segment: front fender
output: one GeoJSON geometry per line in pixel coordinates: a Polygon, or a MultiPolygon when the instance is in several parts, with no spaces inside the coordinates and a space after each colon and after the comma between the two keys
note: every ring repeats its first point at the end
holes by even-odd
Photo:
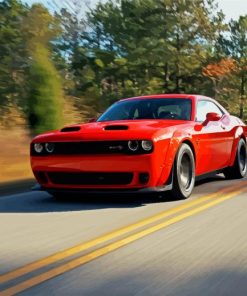
{"type": "MultiPolygon", "coordinates": [[[[166,156],[164,159],[163,168],[157,185],[160,186],[166,184],[169,179],[170,175],[172,171],[173,164],[178,150],[181,144],[185,142],[190,143],[194,148],[193,140],[192,136],[190,132],[182,131],[174,131],[170,139],[167,151],[166,156]]],[[[196,159],[196,154],[195,157],[196,159]]]]}

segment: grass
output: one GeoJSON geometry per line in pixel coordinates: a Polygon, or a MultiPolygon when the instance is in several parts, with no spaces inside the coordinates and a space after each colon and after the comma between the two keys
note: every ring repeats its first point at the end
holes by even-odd
{"type": "MultiPolygon", "coordinates": [[[[16,106],[12,105],[7,108],[7,112],[1,114],[0,119],[0,184],[3,183],[20,180],[29,179],[33,177],[30,165],[29,152],[29,147],[31,139],[29,132],[27,123],[25,119],[25,116],[16,106]]],[[[74,101],[68,98],[64,106],[64,124],[72,124],[77,122],[81,122],[85,119],[76,107],[74,107],[74,101]]]]}
{"type": "Polygon", "coordinates": [[[0,160],[0,183],[4,183],[10,181],[21,180],[31,178],[33,177],[32,172],[30,167],[29,152],[29,144],[31,139],[28,133],[25,129],[20,127],[16,128],[6,128],[0,127],[0,143],[1,147],[0,160]]]}

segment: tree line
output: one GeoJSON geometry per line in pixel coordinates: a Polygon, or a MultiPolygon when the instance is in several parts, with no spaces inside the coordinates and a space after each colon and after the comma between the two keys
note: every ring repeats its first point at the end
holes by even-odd
{"type": "Polygon", "coordinates": [[[1,114],[14,105],[24,113],[33,134],[62,126],[63,121],[63,108],[67,101],[72,102],[79,109],[83,119],[96,116],[110,104],[120,98],[155,93],[196,93],[213,97],[220,101],[230,111],[242,118],[247,116],[246,100],[247,44],[247,15],[240,16],[238,20],[225,21],[223,12],[218,9],[216,0],[121,0],[99,3],[86,13],[80,13],[84,8],[79,0],[73,0],[74,9],[65,9],[52,13],[40,4],[29,6],[18,0],[2,0],[0,4],[0,95],[1,114]]]}

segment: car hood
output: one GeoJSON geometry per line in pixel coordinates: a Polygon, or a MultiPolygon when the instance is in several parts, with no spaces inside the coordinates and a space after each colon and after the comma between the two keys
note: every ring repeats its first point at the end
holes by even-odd
{"type": "Polygon", "coordinates": [[[171,131],[175,129],[179,125],[188,125],[188,121],[178,120],[131,120],[129,121],[125,120],[120,121],[113,121],[97,122],[67,126],[57,131],[50,132],[40,135],[35,138],[35,141],[76,141],[85,140],[89,141],[108,140],[117,140],[140,139],[153,139],[158,131],[159,135],[162,130],[171,131]]]}

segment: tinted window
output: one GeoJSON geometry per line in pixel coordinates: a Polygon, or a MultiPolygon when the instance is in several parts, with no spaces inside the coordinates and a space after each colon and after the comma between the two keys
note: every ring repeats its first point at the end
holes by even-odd
{"type": "Polygon", "coordinates": [[[207,113],[213,112],[219,114],[221,117],[223,114],[223,113],[219,108],[217,105],[210,101],[202,100],[197,103],[196,121],[202,122],[205,121],[207,113]]]}
{"type": "Polygon", "coordinates": [[[191,120],[191,112],[192,104],[190,99],[143,99],[129,100],[118,102],[112,105],[98,120],[99,121],[129,120],[142,119],[168,119],[187,120],[191,120]]]}

